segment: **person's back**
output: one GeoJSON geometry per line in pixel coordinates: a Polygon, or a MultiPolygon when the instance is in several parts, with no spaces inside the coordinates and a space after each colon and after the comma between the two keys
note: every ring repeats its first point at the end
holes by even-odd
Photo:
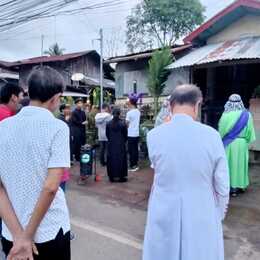
{"type": "Polygon", "coordinates": [[[138,146],[140,131],[140,124],[141,114],[137,107],[137,103],[139,98],[140,97],[135,94],[133,94],[129,96],[129,103],[128,103],[130,110],[127,112],[126,117],[126,121],[128,128],[128,143],[129,163],[129,167],[130,165],[129,171],[133,171],[134,172],[138,170],[139,170],[138,162],[139,160],[139,150],[138,146]]]}
{"type": "Polygon", "coordinates": [[[128,112],[126,118],[126,122],[127,120],[129,125],[128,130],[128,137],[139,137],[139,136],[140,118],[141,114],[139,110],[136,108],[134,108],[129,111],[128,112]]]}
{"type": "MultiPolygon", "coordinates": [[[[6,136],[0,140],[0,146],[5,148],[5,153],[0,153],[1,173],[1,180],[7,191],[16,191],[13,193],[9,193],[9,197],[13,206],[16,210],[17,216],[21,222],[22,226],[26,225],[34,209],[36,202],[43,187],[44,180],[46,179],[49,167],[59,167],[59,158],[55,158],[55,161],[48,161],[51,157],[52,149],[54,141],[58,145],[65,147],[60,141],[66,142],[66,136],[68,129],[65,123],[57,119],[48,111],[44,109],[31,106],[27,106],[18,115],[6,120],[0,124],[0,136],[6,136]],[[57,135],[62,135],[64,139],[55,140],[57,135]]],[[[50,234],[54,234],[53,240],[61,227],[66,231],[70,229],[68,212],[64,195],[61,189],[59,189],[49,210],[46,214],[36,234],[35,241],[38,243],[45,242],[45,237],[50,234]],[[57,220],[61,226],[57,228],[57,220]]],[[[7,228],[3,224],[3,236],[11,242],[12,238],[7,228]]]]}
{"type": "MultiPolygon", "coordinates": [[[[155,167],[159,169],[163,168],[163,172],[158,171],[155,178],[156,186],[157,188],[173,192],[173,196],[184,195],[184,191],[189,195],[201,195],[201,192],[205,191],[212,190],[212,185],[211,181],[213,177],[214,169],[212,169],[212,161],[217,160],[217,147],[211,146],[215,142],[219,142],[220,140],[219,134],[213,129],[200,123],[196,122],[189,116],[179,114],[173,117],[172,121],[168,124],[164,124],[154,129],[148,133],[148,141],[153,148],[150,152],[150,156],[154,155],[157,163],[155,167]],[[194,186],[191,190],[190,186],[191,182],[194,186]]],[[[203,198],[199,197],[200,201],[203,198]]]]}
{"type": "Polygon", "coordinates": [[[38,252],[37,260],[49,259],[70,260],[70,224],[68,210],[63,192],[59,187],[64,168],[70,168],[69,141],[69,127],[63,122],[55,118],[53,113],[58,108],[63,90],[65,85],[62,76],[55,70],[47,66],[41,66],[33,69],[28,79],[28,89],[31,100],[30,105],[22,109],[16,116],[6,119],[0,123],[0,144],[1,148],[0,159],[0,215],[4,221],[3,229],[2,248],[8,259],[33,259],[33,252],[37,253],[35,249],[31,251],[35,242],[38,252]]]}
{"type": "Polygon", "coordinates": [[[225,105],[225,109],[223,113],[219,122],[219,131],[224,143],[229,165],[229,170],[231,190],[231,195],[235,197],[244,192],[249,184],[248,166],[249,156],[249,146],[255,139],[255,133],[253,120],[252,116],[249,111],[245,109],[243,102],[240,96],[236,94],[232,94],[229,99],[225,105]]]}
{"type": "Polygon", "coordinates": [[[145,236],[143,260],[171,259],[178,260],[224,260],[223,235],[221,222],[225,214],[229,197],[229,186],[227,164],[223,145],[219,134],[213,129],[194,121],[198,114],[199,103],[201,102],[201,93],[197,87],[190,85],[185,85],[177,88],[173,93],[171,100],[173,115],[172,121],[156,128],[149,132],[147,139],[150,160],[155,172],[154,181],[149,203],[147,224],[145,236]]]}
{"type": "Polygon", "coordinates": [[[108,175],[111,182],[115,181],[117,179],[122,182],[127,181],[126,176],[127,178],[127,156],[126,151],[127,131],[127,127],[124,122],[120,120],[120,109],[116,108],[113,111],[113,119],[107,124],[106,129],[106,133],[108,140],[108,153],[107,160],[108,158],[107,167],[108,175]]]}
{"type": "Polygon", "coordinates": [[[106,126],[108,123],[112,118],[111,114],[108,114],[110,113],[103,111],[105,112],[98,113],[95,117],[95,122],[98,129],[98,138],[100,142],[105,141],[107,141],[106,132],[106,126]]]}

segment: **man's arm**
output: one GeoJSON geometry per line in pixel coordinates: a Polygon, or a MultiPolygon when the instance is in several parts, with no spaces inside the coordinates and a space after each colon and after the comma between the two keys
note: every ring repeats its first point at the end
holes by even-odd
{"type": "Polygon", "coordinates": [[[18,236],[20,236],[23,231],[22,226],[21,226],[13,208],[10,201],[6,191],[3,185],[0,180],[0,202],[1,200],[0,207],[0,215],[6,225],[14,238],[18,236]]]}
{"type": "Polygon", "coordinates": [[[126,120],[125,118],[127,128],[129,128],[130,122],[130,118],[129,111],[126,115],[126,120]]]}
{"type": "Polygon", "coordinates": [[[22,227],[18,219],[12,206],[6,191],[0,180],[0,215],[4,221],[9,230],[10,231],[13,238],[14,247],[12,249],[7,259],[10,260],[15,259],[19,254],[19,257],[24,257],[24,259],[34,260],[33,259],[33,250],[36,255],[38,255],[38,252],[32,240],[26,238],[22,227]],[[19,246],[17,247],[18,251],[16,250],[16,246],[19,246]]]}
{"type": "Polygon", "coordinates": [[[229,178],[229,173],[227,160],[226,155],[222,141],[220,137],[220,135],[217,140],[217,144],[216,148],[213,152],[217,155],[214,176],[214,187],[217,199],[218,206],[220,213],[222,219],[224,219],[227,212],[229,200],[229,193],[230,189],[229,178]]]}

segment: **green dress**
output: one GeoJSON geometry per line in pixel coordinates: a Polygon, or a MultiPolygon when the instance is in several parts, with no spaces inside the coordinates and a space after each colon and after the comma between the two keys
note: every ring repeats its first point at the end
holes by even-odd
{"type": "MultiPolygon", "coordinates": [[[[238,138],[235,139],[231,144],[226,147],[226,151],[229,167],[230,180],[230,184],[232,188],[239,188],[244,189],[248,187],[249,183],[248,169],[249,153],[249,144],[255,141],[255,133],[252,116],[250,116],[247,126],[243,129],[238,138]]],[[[241,111],[233,111],[229,112],[224,112],[219,122],[219,131],[222,138],[231,130],[241,115],[241,111]]]]}

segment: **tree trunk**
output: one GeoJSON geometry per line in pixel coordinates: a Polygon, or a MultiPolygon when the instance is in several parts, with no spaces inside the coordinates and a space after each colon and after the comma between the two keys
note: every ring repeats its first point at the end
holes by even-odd
{"type": "Polygon", "coordinates": [[[158,96],[154,96],[154,121],[156,118],[158,113],[159,103],[159,97],[158,96]]]}

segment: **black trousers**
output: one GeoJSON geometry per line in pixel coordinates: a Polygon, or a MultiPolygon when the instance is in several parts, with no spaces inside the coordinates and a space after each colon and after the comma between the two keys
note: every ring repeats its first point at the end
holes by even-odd
{"type": "MultiPolygon", "coordinates": [[[[34,255],[34,260],[70,260],[71,258],[70,241],[70,231],[63,235],[63,231],[61,228],[55,239],[45,243],[37,244],[36,245],[39,255],[37,256],[34,255]]],[[[4,238],[2,238],[2,243],[3,251],[7,257],[13,245],[13,243],[9,241],[4,238]]]]}
{"type": "Polygon", "coordinates": [[[100,141],[100,163],[102,166],[106,166],[107,162],[107,141],[100,141]]]}
{"type": "Polygon", "coordinates": [[[84,130],[78,129],[81,131],[75,131],[75,134],[73,136],[73,152],[75,156],[76,161],[80,161],[80,159],[81,147],[85,144],[86,138],[86,134],[85,136],[84,130]]]}
{"type": "Polygon", "coordinates": [[[128,147],[129,159],[130,167],[138,166],[139,154],[138,147],[139,137],[128,137],[128,147]]]}

